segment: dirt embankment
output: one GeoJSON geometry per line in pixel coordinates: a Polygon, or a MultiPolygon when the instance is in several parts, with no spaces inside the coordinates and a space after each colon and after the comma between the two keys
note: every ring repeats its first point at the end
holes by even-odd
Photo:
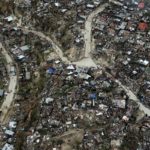
{"type": "Polygon", "coordinates": [[[13,13],[14,5],[14,0],[0,0],[0,13],[4,14],[13,13]]]}
{"type": "Polygon", "coordinates": [[[61,149],[64,150],[70,150],[74,148],[72,147],[75,147],[79,145],[82,141],[83,139],[84,132],[81,128],[79,131],[79,129],[77,130],[71,130],[67,132],[60,136],[54,138],[56,139],[53,140],[62,140],[63,142],[61,149]]]}

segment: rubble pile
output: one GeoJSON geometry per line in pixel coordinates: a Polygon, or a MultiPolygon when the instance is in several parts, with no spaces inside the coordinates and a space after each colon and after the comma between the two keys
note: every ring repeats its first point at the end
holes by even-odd
{"type": "MultiPolygon", "coordinates": [[[[26,149],[32,149],[34,148],[39,149],[43,148],[56,149],[60,149],[66,146],[72,149],[110,149],[115,142],[116,147],[116,141],[119,140],[119,144],[118,147],[120,147],[125,136],[134,125],[139,129],[138,123],[136,126],[136,115],[138,111],[138,106],[136,103],[129,99],[125,92],[111,79],[100,69],[88,68],[79,68],[73,65],[67,65],[58,60],[49,60],[44,68],[47,77],[47,81],[44,89],[41,96],[41,100],[40,104],[36,118],[37,118],[35,126],[31,126],[28,132],[31,133],[27,136],[25,144],[26,149]],[[77,135],[73,132],[77,132],[80,137],[76,138],[77,135]]],[[[139,137],[139,132],[137,132],[137,133],[139,137]]]]}
{"type": "MultiPolygon", "coordinates": [[[[83,67],[76,65],[69,61],[63,62],[63,55],[67,55],[66,59],[75,60],[80,63],[75,57],[79,59],[83,57],[85,43],[84,38],[84,28],[88,15],[106,1],[102,0],[21,0],[13,0],[13,13],[12,7],[8,6],[9,11],[0,14],[0,37],[2,45],[13,59],[13,64],[10,68],[10,72],[12,79],[17,78],[17,86],[12,99],[11,108],[7,108],[8,111],[4,121],[0,122],[0,149],[5,150],[98,150],[148,150],[150,146],[149,132],[150,124],[150,117],[144,113],[145,108],[141,103],[131,98],[130,93],[134,91],[140,101],[148,107],[150,106],[150,57],[149,52],[150,44],[150,14],[149,16],[150,9],[148,1],[128,0],[109,1],[107,8],[93,19],[92,26],[92,32],[91,47],[93,47],[93,57],[95,60],[95,67],[83,67]],[[129,87],[132,91],[126,90],[123,85],[129,87]]],[[[8,84],[7,77],[8,71],[6,71],[5,60],[1,61],[0,57],[0,77],[8,84]]],[[[7,93],[0,89],[0,96],[7,93]]],[[[88,60],[93,61],[89,53],[88,60]]],[[[4,114],[4,110],[0,111],[0,115],[4,114]]]]}

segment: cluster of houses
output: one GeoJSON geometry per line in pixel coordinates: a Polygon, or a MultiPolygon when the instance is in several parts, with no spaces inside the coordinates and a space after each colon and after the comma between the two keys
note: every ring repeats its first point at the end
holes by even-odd
{"type": "MultiPolygon", "coordinates": [[[[89,149],[97,150],[102,149],[147,149],[150,147],[149,134],[150,120],[148,116],[143,114],[139,111],[139,107],[137,103],[129,99],[128,94],[115,82],[115,78],[111,78],[101,67],[96,68],[86,67],[78,67],[72,64],[66,64],[60,60],[48,56],[53,49],[51,44],[43,39],[36,36],[32,33],[28,33],[16,27],[15,18],[9,16],[0,21],[5,23],[0,24],[1,38],[4,46],[10,53],[18,65],[19,75],[18,73],[19,89],[14,106],[14,112],[7,126],[0,125],[0,148],[3,150],[15,150],[19,141],[22,149],[31,150],[39,150],[43,149],[60,150],[65,148],[78,150],[89,149]],[[45,78],[38,84],[38,78],[41,76],[45,78]]],[[[129,0],[126,1],[120,0],[119,3],[111,4],[93,20],[93,26],[92,33],[95,44],[94,54],[98,57],[109,57],[112,64],[106,66],[110,73],[120,80],[131,88],[136,88],[137,94],[142,102],[148,105],[149,97],[150,84],[148,76],[149,68],[149,55],[148,51],[149,45],[149,16],[144,15],[149,12],[148,8],[143,1],[139,2],[132,0],[132,6],[129,0]]],[[[75,36],[75,43],[80,46],[84,46],[83,35],[79,32],[86,19],[88,14],[103,2],[99,0],[67,0],[61,1],[47,0],[39,1],[37,4],[36,1],[24,0],[19,7],[28,12],[28,15],[22,19],[24,25],[31,27],[32,21],[31,21],[29,8],[35,5],[37,14],[42,18],[51,15],[47,10],[49,8],[65,17],[65,15],[73,10],[77,12],[75,19],[75,25],[78,30],[73,29],[75,36]]],[[[12,75],[16,73],[12,65],[11,71],[12,75]]],[[[31,11],[35,12],[34,7],[31,11]]],[[[37,20],[33,19],[33,22],[37,20]]]]}
{"type": "Polygon", "coordinates": [[[23,26],[27,26],[35,29],[44,32],[52,37],[56,38],[60,45],[63,49],[66,55],[68,56],[73,60],[82,58],[84,46],[83,32],[81,31],[84,29],[84,25],[88,15],[94,10],[101,4],[107,1],[105,0],[60,0],[55,0],[57,1],[51,0],[46,0],[42,1],[37,1],[29,3],[26,3],[26,1],[21,1],[20,5],[17,6],[19,10],[24,12],[23,15],[24,17],[21,18],[23,26]]]}
{"type": "Polygon", "coordinates": [[[149,82],[150,76],[149,72],[150,66],[150,50],[149,52],[150,44],[150,21],[149,23],[150,18],[149,14],[150,10],[147,4],[144,3],[144,1],[134,1],[129,3],[129,1],[123,2],[125,1],[120,1],[119,5],[112,3],[101,13],[97,15],[93,22],[93,27],[92,31],[94,42],[95,47],[93,48],[93,52],[97,59],[102,58],[106,58],[107,62],[110,62],[107,65],[112,71],[115,77],[120,79],[123,83],[129,86],[146,106],[150,107],[150,98],[149,100],[150,92],[150,86],[149,82]]]}
{"type": "MultiPolygon", "coordinates": [[[[48,56],[49,53],[52,49],[52,44],[48,42],[31,33],[27,33],[20,29],[16,27],[15,20],[6,20],[6,23],[4,18],[2,16],[1,21],[4,21],[4,23],[0,25],[0,27],[2,43],[5,48],[12,57],[17,64],[17,71],[15,66],[11,65],[9,69],[9,73],[6,68],[7,66],[5,61],[4,60],[1,62],[0,69],[0,74],[1,78],[7,81],[7,86],[8,84],[7,77],[7,73],[11,74],[12,77],[16,75],[17,73],[18,79],[19,89],[16,94],[14,98],[16,99],[14,112],[10,118],[11,118],[8,124],[9,125],[3,126],[5,125],[0,124],[0,148],[2,148],[2,150],[14,150],[15,140],[15,136],[18,131],[16,127],[18,122],[16,112],[22,110],[18,109],[20,105],[17,102],[18,97],[21,97],[23,100],[26,96],[31,97],[32,93],[28,93],[27,91],[27,87],[33,83],[38,75],[39,70],[41,63],[45,56],[49,57],[48,56]]],[[[4,90],[3,85],[0,85],[1,86],[0,93],[0,97],[3,97],[6,92],[4,90]]],[[[13,106],[12,109],[13,111],[13,106]]]]}
{"type": "Polygon", "coordinates": [[[0,75],[1,79],[0,86],[0,103],[2,103],[2,100],[5,92],[5,88],[6,88],[8,84],[7,73],[8,73],[6,68],[5,63],[3,60],[5,59],[1,58],[0,59],[0,75]]]}
{"type": "MultiPolygon", "coordinates": [[[[98,69],[92,68],[84,68],[69,64],[65,64],[61,61],[52,59],[48,61],[45,68],[45,72],[47,77],[47,81],[45,86],[42,92],[40,106],[40,112],[37,113],[37,122],[36,126],[31,126],[28,131],[29,133],[24,144],[26,147],[26,149],[35,149],[48,148],[54,150],[60,150],[66,145],[71,149],[92,149],[90,148],[99,149],[105,148],[108,149],[115,148],[119,148],[122,144],[125,137],[130,129],[134,126],[136,127],[136,132],[139,133],[143,128],[143,134],[148,128],[148,117],[146,120],[147,125],[143,124],[143,117],[138,118],[136,114],[138,113],[138,106],[136,103],[129,99],[125,91],[116,84],[114,80],[109,77],[99,68],[98,69]],[[134,122],[137,121],[141,126],[141,130],[139,125],[134,122]],[[76,135],[76,134],[80,135],[80,138],[76,135]],[[78,137],[78,140],[74,137],[78,137]],[[72,131],[76,131],[75,133],[72,131]]],[[[139,143],[139,147],[143,144],[139,143]]]]}

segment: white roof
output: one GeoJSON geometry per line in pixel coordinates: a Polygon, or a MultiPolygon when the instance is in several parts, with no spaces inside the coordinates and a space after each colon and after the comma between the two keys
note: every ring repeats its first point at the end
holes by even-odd
{"type": "Polygon", "coordinates": [[[67,121],[66,124],[67,125],[69,125],[73,123],[71,121],[67,121]]]}
{"type": "Polygon", "coordinates": [[[130,119],[126,116],[124,116],[121,118],[125,121],[128,121],[130,119]]]}
{"type": "Polygon", "coordinates": [[[128,51],[127,54],[129,55],[133,52],[130,51],[128,51]]]}
{"type": "Polygon", "coordinates": [[[9,16],[5,18],[8,22],[15,20],[14,19],[14,17],[13,16],[9,16]]]}
{"type": "Polygon", "coordinates": [[[80,78],[88,80],[91,76],[87,74],[83,73],[79,73],[79,76],[80,78]]]}
{"type": "Polygon", "coordinates": [[[133,74],[137,74],[138,72],[134,70],[132,72],[133,74]]]}
{"type": "Polygon", "coordinates": [[[149,63],[149,61],[145,60],[143,62],[144,65],[148,65],[149,63]]]}
{"type": "Polygon", "coordinates": [[[99,107],[100,109],[105,110],[109,107],[108,106],[103,104],[100,104],[99,107]]]}
{"type": "Polygon", "coordinates": [[[126,105],[125,100],[115,100],[113,101],[114,105],[118,106],[120,108],[125,108],[125,103],[126,105]]]}
{"type": "Polygon", "coordinates": [[[14,134],[14,132],[10,130],[6,130],[5,133],[7,135],[13,136],[14,134]]]}
{"type": "Polygon", "coordinates": [[[91,4],[87,4],[87,7],[90,8],[94,8],[94,5],[91,4]]]}
{"type": "Polygon", "coordinates": [[[27,45],[25,45],[19,48],[23,51],[29,50],[29,46],[27,45]]]}
{"type": "Polygon", "coordinates": [[[72,70],[76,69],[75,68],[73,65],[69,65],[67,68],[67,69],[72,70]]]}
{"type": "Polygon", "coordinates": [[[56,65],[57,64],[61,62],[58,60],[55,61],[56,65]]]}
{"type": "Polygon", "coordinates": [[[62,9],[61,12],[66,12],[68,10],[66,9],[62,9]]]}
{"type": "Polygon", "coordinates": [[[150,63],[149,62],[148,60],[144,60],[140,59],[139,62],[140,63],[146,66],[150,63]]]}
{"type": "Polygon", "coordinates": [[[71,71],[67,74],[70,75],[74,73],[71,71]]]}
{"type": "Polygon", "coordinates": [[[26,57],[24,55],[20,55],[19,54],[18,59],[22,59],[26,57]]]}
{"type": "Polygon", "coordinates": [[[14,146],[7,143],[6,143],[2,149],[3,150],[14,150],[14,146]]]}
{"type": "Polygon", "coordinates": [[[54,99],[49,97],[45,99],[45,103],[47,104],[54,101],[54,99]]]}
{"type": "Polygon", "coordinates": [[[61,4],[57,2],[55,4],[56,8],[57,7],[61,6],[61,4]]]}
{"type": "Polygon", "coordinates": [[[14,121],[10,121],[12,122],[9,122],[9,128],[16,128],[16,124],[18,124],[14,121]]]}

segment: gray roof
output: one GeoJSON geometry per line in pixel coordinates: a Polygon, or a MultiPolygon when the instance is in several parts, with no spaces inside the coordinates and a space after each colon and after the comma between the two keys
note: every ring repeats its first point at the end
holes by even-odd
{"type": "Polygon", "coordinates": [[[2,149],[3,150],[14,150],[14,146],[7,143],[6,143],[2,149]]]}
{"type": "Polygon", "coordinates": [[[3,96],[4,92],[4,90],[0,89],[0,96],[3,96]]]}
{"type": "Polygon", "coordinates": [[[30,49],[31,48],[27,45],[25,45],[19,48],[23,51],[26,51],[30,49]]]}

